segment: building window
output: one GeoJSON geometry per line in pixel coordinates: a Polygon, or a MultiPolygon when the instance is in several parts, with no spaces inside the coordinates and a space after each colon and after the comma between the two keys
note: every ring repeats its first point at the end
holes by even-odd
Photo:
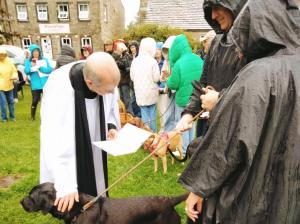
{"type": "Polygon", "coordinates": [[[108,9],[107,5],[104,5],[103,14],[105,24],[106,23],[108,22],[108,9]]]}
{"type": "Polygon", "coordinates": [[[87,45],[92,47],[92,41],[91,37],[85,37],[81,38],[81,44],[82,48],[83,46],[87,46],[87,45]]]}
{"type": "Polygon", "coordinates": [[[37,15],[38,21],[48,21],[48,10],[47,5],[43,4],[39,4],[35,7],[37,7],[37,15]]]}
{"type": "Polygon", "coordinates": [[[69,9],[68,4],[58,4],[58,19],[61,20],[68,20],[69,18],[69,9]]]}
{"type": "Polygon", "coordinates": [[[61,40],[61,44],[63,45],[67,45],[72,46],[72,42],[70,37],[62,37],[61,40]]]}
{"type": "Polygon", "coordinates": [[[24,4],[18,4],[17,6],[16,4],[17,14],[17,19],[20,21],[28,21],[27,6],[24,4]]]}
{"type": "Polygon", "coordinates": [[[79,20],[89,20],[89,6],[88,4],[84,4],[80,3],[79,5],[78,3],[78,14],[79,20]]]}
{"type": "Polygon", "coordinates": [[[31,38],[22,38],[22,45],[23,49],[28,49],[31,44],[31,38]]]}

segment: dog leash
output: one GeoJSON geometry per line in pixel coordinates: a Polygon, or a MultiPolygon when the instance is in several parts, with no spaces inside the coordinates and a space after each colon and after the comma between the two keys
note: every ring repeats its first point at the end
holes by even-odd
{"type": "MultiPolygon", "coordinates": [[[[168,142],[167,142],[160,147],[154,150],[142,160],[125,173],[121,176],[112,184],[102,192],[96,197],[95,197],[90,201],[83,206],[81,210],[81,213],[83,213],[91,207],[99,200],[102,195],[111,189],[124,179],[126,177],[134,171],[140,166],[154,154],[161,149],[173,139],[177,134],[181,134],[180,133],[179,131],[178,133],[169,139],[168,138],[168,142]]],[[[206,112],[203,110],[194,116],[191,122],[193,122],[199,118],[203,112],[206,112]]]]}

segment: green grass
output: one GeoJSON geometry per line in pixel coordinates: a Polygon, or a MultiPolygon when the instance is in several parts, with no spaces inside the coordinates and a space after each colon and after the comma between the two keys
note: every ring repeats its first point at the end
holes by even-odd
{"type": "MultiPolygon", "coordinates": [[[[25,98],[15,105],[15,114],[17,122],[0,123],[0,177],[10,175],[21,176],[21,179],[7,189],[0,188],[0,224],[19,224],[64,223],[55,220],[49,215],[45,216],[39,213],[26,213],[22,208],[19,202],[21,198],[28,194],[32,187],[38,184],[39,176],[39,128],[40,122],[39,118],[33,122],[29,120],[30,114],[31,93],[27,85],[24,92],[25,98]]],[[[172,166],[169,158],[168,163],[168,174],[163,175],[161,160],[159,162],[159,169],[158,173],[154,174],[153,169],[153,159],[147,161],[133,173],[115,187],[110,192],[110,197],[120,197],[120,198],[132,196],[155,195],[166,195],[164,196],[178,195],[186,191],[177,183],[178,176],[182,171],[184,166],[177,162],[172,166]]],[[[111,183],[145,157],[147,153],[140,149],[137,153],[125,156],[115,157],[109,156],[109,183],[111,183]]],[[[176,209],[181,214],[183,224],[186,217],[185,218],[182,202],[176,209]]]]}

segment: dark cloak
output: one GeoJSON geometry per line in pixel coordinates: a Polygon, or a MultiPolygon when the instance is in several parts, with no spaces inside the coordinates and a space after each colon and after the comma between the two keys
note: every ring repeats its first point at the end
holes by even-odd
{"type": "Polygon", "coordinates": [[[267,0],[251,0],[233,25],[232,34],[236,45],[246,56],[248,61],[253,61],[242,69],[233,83],[220,98],[212,113],[212,119],[209,129],[179,180],[184,187],[205,199],[202,223],[280,224],[284,223],[293,224],[300,223],[300,124],[300,12],[293,1],[267,0]]]}
{"type": "MultiPolygon", "coordinates": [[[[218,1],[214,0],[205,0],[203,4],[204,14],[205,12],[205,18],[215,31],[216,33],[220,33],[214,39],[211,44],[211,46],[205,60],[203,72],[200,81],[195,82],[198,87],[205,87],[208,85],[212,86],[217,90],[215,91],[220,91],[226,88],[230,85],[241,68],[245,65],[244,61],[239,60],[238,56],[236,52],[236,46],[231,42],[227,40],[227,32],[221,31],[219,24],[215,21],[211,19],[211,12],[213,6],[221,6],[226,8],[231,11],[234,19],[237,17],[240,11],[246,2],[246,0],[231,0],[233,1],[221,0],[218,1]]],[[[194,115],[201,111],[201,102],[199,99],[201,93],[195,88],[191,97],[190,102],[185,109],[184,113],[188,113],[194,115]]]]}
{"type": "MultiPolygon", "coordinates": [[[[87,117],[86,111],[85,98],[89,99],[93,99],[98,96],[99,98],[99,109],[100,125],[101,141],[106,140],[105,117],[104,112],[104,108],[103,97],[89,90],[84,80],[82,71],[84,63],[80,63],[73,66],[70,71],[70,77],[71,83],[75,93],[75,125],[76,147],[76,155],[77,177],[78,190],[79,192],[88,194],[93,196],[97,196],[96,184],[94,167],[92,147],[91,142],[87,117]]],[[[108,186],[107,155],[105,151],[102,151],[102,158],[104,174],[105,184],[106,189],[108,186]]]]}

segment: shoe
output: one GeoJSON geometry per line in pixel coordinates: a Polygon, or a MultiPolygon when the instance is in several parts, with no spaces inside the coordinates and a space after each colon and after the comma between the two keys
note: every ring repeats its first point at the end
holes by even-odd
{"type": "Polygon", "coordinates": [[[10,121],[15,122],[16,122],[16,119],[15,118],[11,118],[10,121]]]}
{"type": "Polygon", "coordinates": [[[4,123],[6,123],[8,121],[5,119],[1,121],[4,123]]]}

